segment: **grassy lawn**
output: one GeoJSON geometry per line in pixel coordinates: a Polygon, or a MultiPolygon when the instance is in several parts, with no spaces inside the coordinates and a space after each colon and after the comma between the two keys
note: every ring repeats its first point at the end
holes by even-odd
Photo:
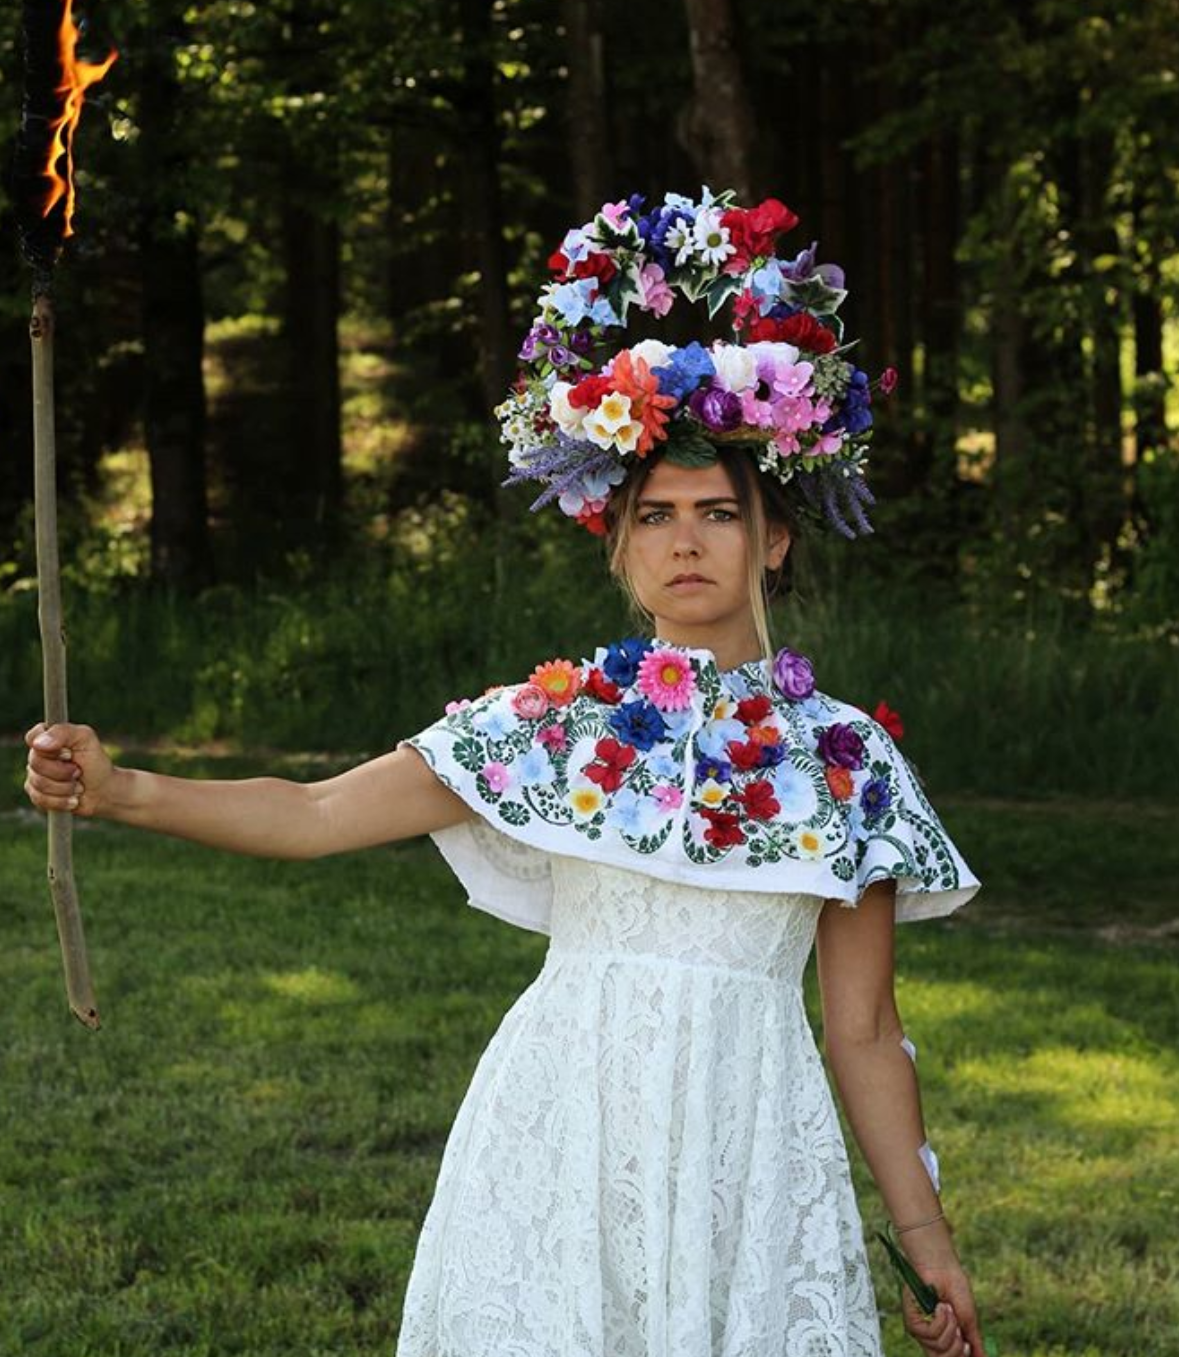
{"type": "MultiPolygon", "coordinates": [[[[0,1352],[95,1357],[391,1353],[406,1279],[445,1137],[478,1057],[505,1010],[541,966],[546,941],[471,910],[433,848],[422,842],[306,865],[233,858],[104,826],[84,826],[76,836],[81,892],[105,1028],[93,1036],[67,1017],[43,865],[43,832],[33,817],[0,817],[0,1024],[4,1133],[0,1140],[0,1352]]],[[[918,1045],[929,1134],[943,1161],[947,1203],[991,1332],[1005,1357],[1171,1357],[1179,1325],[1179,991],[1179,846],[1173,806],[945,800],[945,820],[987,886],[965,917],[901,930],[898,983],[908,1031],[918,1045]]],[[[895,1293],[876,1255],[889,1356],[911,1350],[894,1319],[895,1293]]],[[[869,1231],[883,1219],[872,1187],[860,1176],[861,1202],[869,1231]]]]}

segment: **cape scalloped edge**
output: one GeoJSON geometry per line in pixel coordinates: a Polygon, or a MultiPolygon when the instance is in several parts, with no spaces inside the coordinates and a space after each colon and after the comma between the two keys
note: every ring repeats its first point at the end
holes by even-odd
{"type": "Polygon", "coordinates": [[[795,213],[773,197],[749,210],[733,205],[731,191],[715,195],[705,186],[698,202],[674,193],[645,213],[641,195],[603,206],[591,222],[568,232],[549,262],[557,277],[539,294],[537,314],[519,353],[524,369],[497,413],[512,469],[504,485],[534,480],[546,488],[530,507],[535,511],[556,499],[561,510],[598,535],[605,533],[605,504],[630,467],[658,448],[679,465],[702,466],[713,462],[722,443],[741,447],[754,456],[761,471],[796,489],[799,512],[849,538],[873,531],[863,509],[875,502],[864,478],[873,425],[872,396],[896,388],[896,372],[889,368],[874,381],[850,359],[838,310],[847,295],[840,267],[816,262],[815,243],[787,261],[777,257],[777,237],[797,225],[795,213]],[[611,333],[626,329],[632,308],[663,318],[679,298],[706,302],[711,317],[731,303],[734,335],[742,341],[673,346],[653,338],[620,348],[611,333]]]}
{"type": "MultiPolygon", "coordinates": [[[[673,880],[726,889],[806,893],[854,904],[872,880],[896,878],[898,921],[943,915],[967,902],[979,888],[889,731],[901,731],[896,713],[878,706],[882,721],[816,690],[809,661],[792,651],[720,672],[710,652],[628,637],[578,665],[558,658],[537,666],[526,681],[490,690],[477,700],[451,703],[444,718],[406,741],[492,827],[532,850],[583,857],[673,880]]],[[[477,822],[439,832],[438,843],[477,899],[468,877],[491,850],[477,822]]],[[[547,879],[538,855],[530,877],[547,879]]],[[[510,918],[511,900],[491,912],[510,918]]]]}

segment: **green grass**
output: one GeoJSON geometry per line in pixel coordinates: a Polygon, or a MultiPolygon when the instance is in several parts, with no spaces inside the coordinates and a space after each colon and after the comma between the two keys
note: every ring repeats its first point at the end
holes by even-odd
{"type": "MultiPolygon", "coordinates": [[[[424,842],[304,865],[239,859],[100,825],[77,833],[81,893],[105,1028],[92,1036],[66,1016],[50,906],[43,883],[43,834],[32,816],[0,820],[0,1045],[6,1134],[0,1139],[0,1352],[95,1357],[390,1353],[413,1250],[448,1129],[478,1058],[504,1012],[542,964],[545,941],[469,909],[448,870],[424,842]]],[[[897,985],[908,1032],[918,1044],[926,1119],[946,1177],[946,1202],[989,1329],[1007,1357],[1170,1357],[1179,1323],[1179,951],[1174,930],[1179,847],[1159,807],[944,800],[946,822],[986,887],[964,916],[900,930],[897,985]]],[[[900,1336],[891,1281],[875,1255],[889,1354],[917,1351],[900,1336]]],[[[882,1219],[876,1196],[856,1163],[867,1229],[882,1219]]]]}

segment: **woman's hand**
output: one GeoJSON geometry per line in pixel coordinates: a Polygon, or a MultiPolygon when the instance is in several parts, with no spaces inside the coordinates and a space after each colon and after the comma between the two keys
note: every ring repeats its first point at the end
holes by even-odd
{"type": "Polygon", "coordinates": [[[115,770],[93,729],[87,726],[62,723],[47,728],[42,722],[26,732],[25,742],[29,749],[25,790],[33,805],[44,811],[67,811],[86,818],[98,814],[115,770]]]}
{"type": "Polygon", "coordinates": [[[942,1357],[984,1357],[983,1341],[970,1284],[963,1269],[959,1265],[934,1266],[914,1264],[920,1276],[936,1288],[941,1299],[934,1314],[928,1317],[920,1311],[907,1287],[903,1291],[903,1312],[906,1331],[913,1337],[925,1352],[942,1357]]]}

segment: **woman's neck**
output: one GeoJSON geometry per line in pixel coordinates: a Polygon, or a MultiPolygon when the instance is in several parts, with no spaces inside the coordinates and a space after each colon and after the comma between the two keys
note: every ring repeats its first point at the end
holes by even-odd
{"type": "Polygon", "coordinates": [[[689,649],[706,649],[713,654],[718,669],[724,671],[764,658],[756,633],[751,627],[736,626],[731,629],[719,629],[713,625],[696,627],[656,619],[656,635],[660,640],[689,649]]]}

